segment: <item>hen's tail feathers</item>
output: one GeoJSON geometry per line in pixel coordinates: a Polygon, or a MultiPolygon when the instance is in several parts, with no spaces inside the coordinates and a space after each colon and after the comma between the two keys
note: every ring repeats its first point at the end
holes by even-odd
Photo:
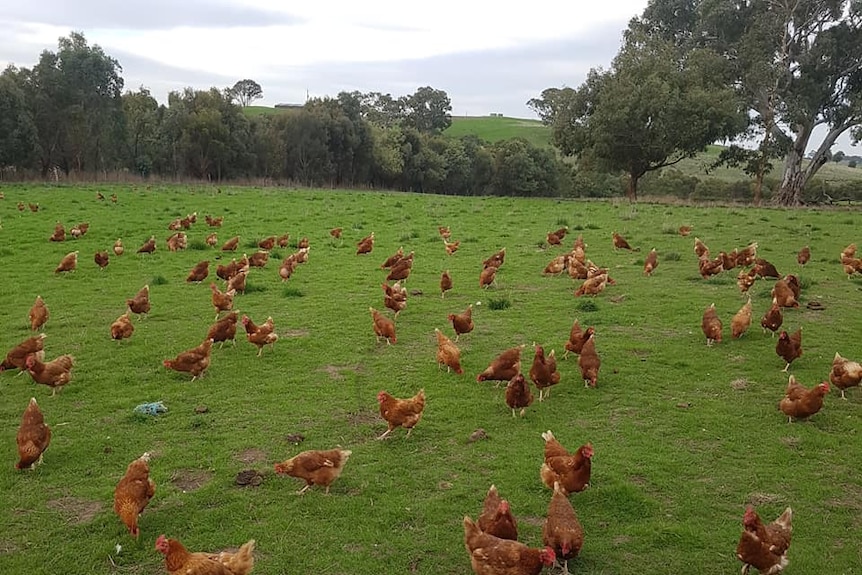
{"type": "Polygon", "coordinates": [[[555,439],[554,435],[551,430],[547,430],[549,431],[544,432],[541,434],[543,439],[547,442],[555,439]]]}
{"type": "Polygon", "coordinates": [[[788,530],[792,530],[792,515],[793,513],[791,507],[788,506],[782,514],[777,518],[775,522],[788,530]]]}

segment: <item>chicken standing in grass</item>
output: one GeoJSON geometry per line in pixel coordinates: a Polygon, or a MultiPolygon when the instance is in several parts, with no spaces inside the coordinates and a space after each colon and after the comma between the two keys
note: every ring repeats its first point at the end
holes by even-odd
{"type": "Polygon", "coordinates": [[[714,302],[705,311],[702,318],[702,330],[706,338],[707,346],[712,346],[714,342],[722,342],[722,323],[717,314],[714,302]]]}
{"type": "Polygon", "coordinates": [[[23,414],[16,438],[18,448],[19,460],[15,465],[16,469],[32,469],[42,462],[43,454],[50,444],[51,436],[51,429],[44,421],[44,417],[35,398],[31,398],[28,405],[23,414]]]}
{"type": "Polygon", "coordinates": [[[445,293],[453,288],[453,284],[451,276],[448,269],[447,271],[442,272],[440,282],[441,298],[445,298],[445,293]]]}
{"type": "Polygon", "coordinates": [[[644,275],[651,276],[652,273],[658,265],[656,248],[652,248],[645,260],[644,267],[644,275]]]}
{"type": "Polygon", "coordinates": [[[371,313],[373,322],[373,328],[376,338],[378,344],[382,336],[389,346],[397,342],[395,327],[395,323],[377,310],[372,307],[368,307],[371,313]]]}
{"type": "Polygon", "coordinates": [[[743,517],[743,530],[736,551],[738,559],[743,562],[742,575],[747,575],[751,566],[757,569],[763,575],[775,575],[783,571],[788,564],[787,553],[790,545],[792,532],[792,510],[789,506],[777,519],[765,526],[752,506],[748,506],[743,517]]]}
{"type": "Polygon", "coordinates": [[[774,337],[776,331],[780,328],[783,323],[783,312],[777,301],[773,298],[772,304],[769,310],[767,310],[761,319],[761,325],[764,332],[768,329],[772,332],[772,337],[774,337]]]}
{"type": "Polygon", "coordinates": [[[474,323],[472,317],[472,304],[469,304],[466,310],[460,314],[448,314],[447,318],[451,322],[456,335],[455,342],[457,342],[462,334],[470,333],[474,328],[474,323]]]}
{"type": "Polygon", "coordinates": [[[594,453],[591,442],[583,445],[573,454],[569,453],[555,437],[551,430],[542,433],[542,437],[545,441],[544,454],[544,462],[540,469],[540,476],[544,485],[551,489],[555,489],[554,485],[557,481],[566,494],[583,491],[589,486],[591,477],[591,459],[594,453]]]}
{"type": "Polygon", "coordinates": [[[554,481],[553,494],[549,503],[547,514],[542,531],[543,544],[553,549],[558,557],[563,559],[563,575],[569,575],[567,563],[569,559],[577,557],[584,543],[584,531],[579,521],[575,511],[565,491],[558,481],[554,481]]]}
{"type": "Polygon", "coordinates": [[[242,323],[246,330],[247,340],[258,348],[257,356],[260,357],[264,346],[269,345],[272,350],[274,350],[274,343],[279,339],[278,335],[274,331],[274,320],[270,315],[263,324],[257,325],[245,314],[242,318],[242,323]]]}
{"type": "Polygon", "coordinates": [[[67,354],[62,355],[48,362],[42,362],[35,354],[27,357],[25,364],[27,370],[35,383],[45,385],[52,389],[52,396],[56,395],[58,389],[70,382],[71,378],[71,371],[74,365],[75,358],[67,354]]]}
{"type": "Polygon", "coordinates": [[[477,523],[480,529],[485,533],[503,539],[518,541],[518,536],[517,521],[512,512],[508,501],[501,498],[495,485],[492,484],[489,489],[483,502],[483,506],[482,511],[478,518],[477,523]]]}
{"type": "Polygon", "coordinates": [[[585,331],[581,327],[578,319],[575,319],[571,328],[568,341],[564,345],[565,351],[563,359],[567,359],[569,352],[579,355],[586,341],[594,335],[595,331],[594,327],[590,326],[585,331]]]}
{"type": "Polygon", "coordinates": [[[530,378],[539,390],[539,401],[541,402],[545,398],[549,397],[550,387],[559,383],[561,375],[556,369],[556,360],[554,350],[546,357],[542,346],[536,344],[534,358],[529,373],[530,378]]]}
{"type": "Polygon", "coordinates": [[[789,334],[785,331],[781,331],[776,347],[776,354],[780,356],[786,362],[786,366],[782,371],[787,372],[792,362],[803,354],[801,342],[802,342],[802,328],[800,327],[795,333],[789,334]]]}
{"type": "Polygon", "coordinates": [[[307,484],[297,494],[303,494],[314,485],[325,486],[325,494],[329,494],[331,485],[341,474],[346,463],[352,452],[349,450],[337,449],[329,450],[312,450],[304,451],[291,458],[280,463],[276,463],[274,467],[277,474],[283,474],[304,480],[307,484]]]}
{"type": "Polygon", "coordinates": [[[150,454],[145,452],[144,454],[129,464],[125,473],[115,488],[114,497],[114,510],[126,527],[131,535],[137,539],[140,534],[138,523],[138,517],[144,510],[155,493],[155,484],[149,476],[149,466],[150,454]]]}
{"type": "Polygon", "coordinates": [[[805,419],[819,412],[823,405],[824,398],[829,390],[829,383],[824,381],[812,388],[808,389],[798,383],[794,376],[790,375],[784,398],[779,403],[779,408],[784,414],[788,416],[788,421],[792,422],[793,418],[800,419],[805,419]]]}
{"type": "Polygon", "coordinates": [[[421,421],[425,406],[425,394],[424,389],[420,389],[413,397],[405,399],[395,398],[387,392],[382,390],[378,393],[377,398],[379,405],[379,411],[382,418],[387,421],[388,429],[376,439],[383,439],[399,427],[407,428],[407,437],[411,435],[412,429],[421,421]]]}
{"type": "Polygon", "coordinates": [[[78,251],[73,251],[75,252],[71,252],[62,258],[54,272],[55,274],[59,273],[70,272],[75,270],[77,266],[78,251]]]}
{"type": "Polygon", "coordinates": [[[125,300],[130,312],[138,315],[139,318],[147,316],[151,308],[149,297],[149,286],[145,285],[133,298],[125,300]]]}
{"type": "Polygon", "coordinates": [[[198,346],[180,353],[174,359],[164,360],[163,364],[166,368],[181,372],[189,372],[192,376],[192,381],[202,376],[210,364],[212,344],[214,340],[207,338],[198,346]]]}
{"type": "Polygon", "coordinates": [[[738,339],[747,331],[751,324],[752,312],[751,298],[749,297],[747,302],[742,307],[734,316],[731,323],[732,339],[738,339]]]}
{"type": "Polygon", "coordinates": [[[845,389],[852,387],[859,386],[862,381],[862,364],[846,359],[836,352],[833,361],[831,370],[829,376],[831,382],[841,392],[841,398],[846,400],[845,389]]]}
{"type": "Polygon", "coordinates": [[[111,324],[110,329],[111,338],[118,341],[131,337],[135,329],[133,324],[130,319],[130,312],[127,311],[111,324]]]}
{"type": "Polygon", "coordinates": [[[105,269],[108,265],[110,261],[108,251],[96,251],[94,254],[94,261],[101,271],[105,269]]]}
{"type": "Polygon", "coordinates": [[[530,387],[522,373],[518,373],[508,382],[505,392],[505,401],[507,405],[512,411],[512,416],[516,417],[516,410],[520,408],[520,415],[523,417],[525,413],[525,408],[533,404],[534,398],[530,387]]]}
{"type": "Polygon", "coordinates": [[[460,349],[444,334],[438,328],[434,328],[438,346],[436,358],[438,366],[445,365],[447,368],[447,373],[452,369],[459,375],[463,374],[463,370],[460,364],[460,349]]]}
{"type": "Polygon", "coordinates": [[[34,331],[41,329],[49,318],[49,311],[44,301],[41,296],[38,295],[33,305],[29,311],[29,317],[31,330],[34,331]]]}

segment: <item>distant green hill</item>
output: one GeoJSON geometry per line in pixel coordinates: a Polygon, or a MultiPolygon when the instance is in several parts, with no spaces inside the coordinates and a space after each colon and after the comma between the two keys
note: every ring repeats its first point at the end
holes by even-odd
{"type": "Polygon", "coordinates": [[[278,108],[266,106],[247,106],[243,108],[243,113],[248,117],[253,117],[265,115],[272,115],[274,114],[283,113],[289,109],[283,108],[278,108]]]}
{"type": "Polygon", "coordinates": [[[443,134],[447,136],[456,137],[467,135],[475,135],[487,141],[492,142],[518,137],[523,138],[537,146],[548,148],[551,144],[551,133],[549,128],[537,120],[502,117],[482,116],[484,117],[453,117],[451,126],[443,134]]]}

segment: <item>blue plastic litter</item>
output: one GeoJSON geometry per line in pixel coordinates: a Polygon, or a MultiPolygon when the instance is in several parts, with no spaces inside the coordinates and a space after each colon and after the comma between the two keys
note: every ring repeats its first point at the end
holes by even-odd
{"type": "Polygon", "coordinates": [[[160,401],[156,402],[144,403],[137,406],[134,409],[135,412],[147,415],[152,415],[154,416],[168,411],[167,407],[160,401]]]}

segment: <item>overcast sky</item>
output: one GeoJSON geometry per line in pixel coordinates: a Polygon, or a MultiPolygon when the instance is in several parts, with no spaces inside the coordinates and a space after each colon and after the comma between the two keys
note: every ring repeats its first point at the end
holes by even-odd
{"type": "Polygon", "coordinates": [[[422,85],[448,92],[455,116],[497,113],[513,117],[536,117],[525,103],[546,88],[580,85],[591,67],[607,68],[620,47],[622,33],[631,18],[641,13],[649,0],[609,0],[588,8],[583,3],[536,0],[511,4],[478,0],[440,0],[418,3],[391,0],[282,2],[274,0],[43,0],[7,3],[0,14],[0,67],[10,63],[27,68],[35,64],[42,50],[57,50],[57,38],[82,30],[90,44],[97,44],[122,64],[126,90],[147,86],[160,102],[166,102],[168,92],[189,86],[199,89],[231,86],[239,79],[250,78],[260,83],[265,97],[256,104],[303,103],[307,96],[335,96],[339,91],[384,92],[397,97],[414,93],[422,85]]]}

